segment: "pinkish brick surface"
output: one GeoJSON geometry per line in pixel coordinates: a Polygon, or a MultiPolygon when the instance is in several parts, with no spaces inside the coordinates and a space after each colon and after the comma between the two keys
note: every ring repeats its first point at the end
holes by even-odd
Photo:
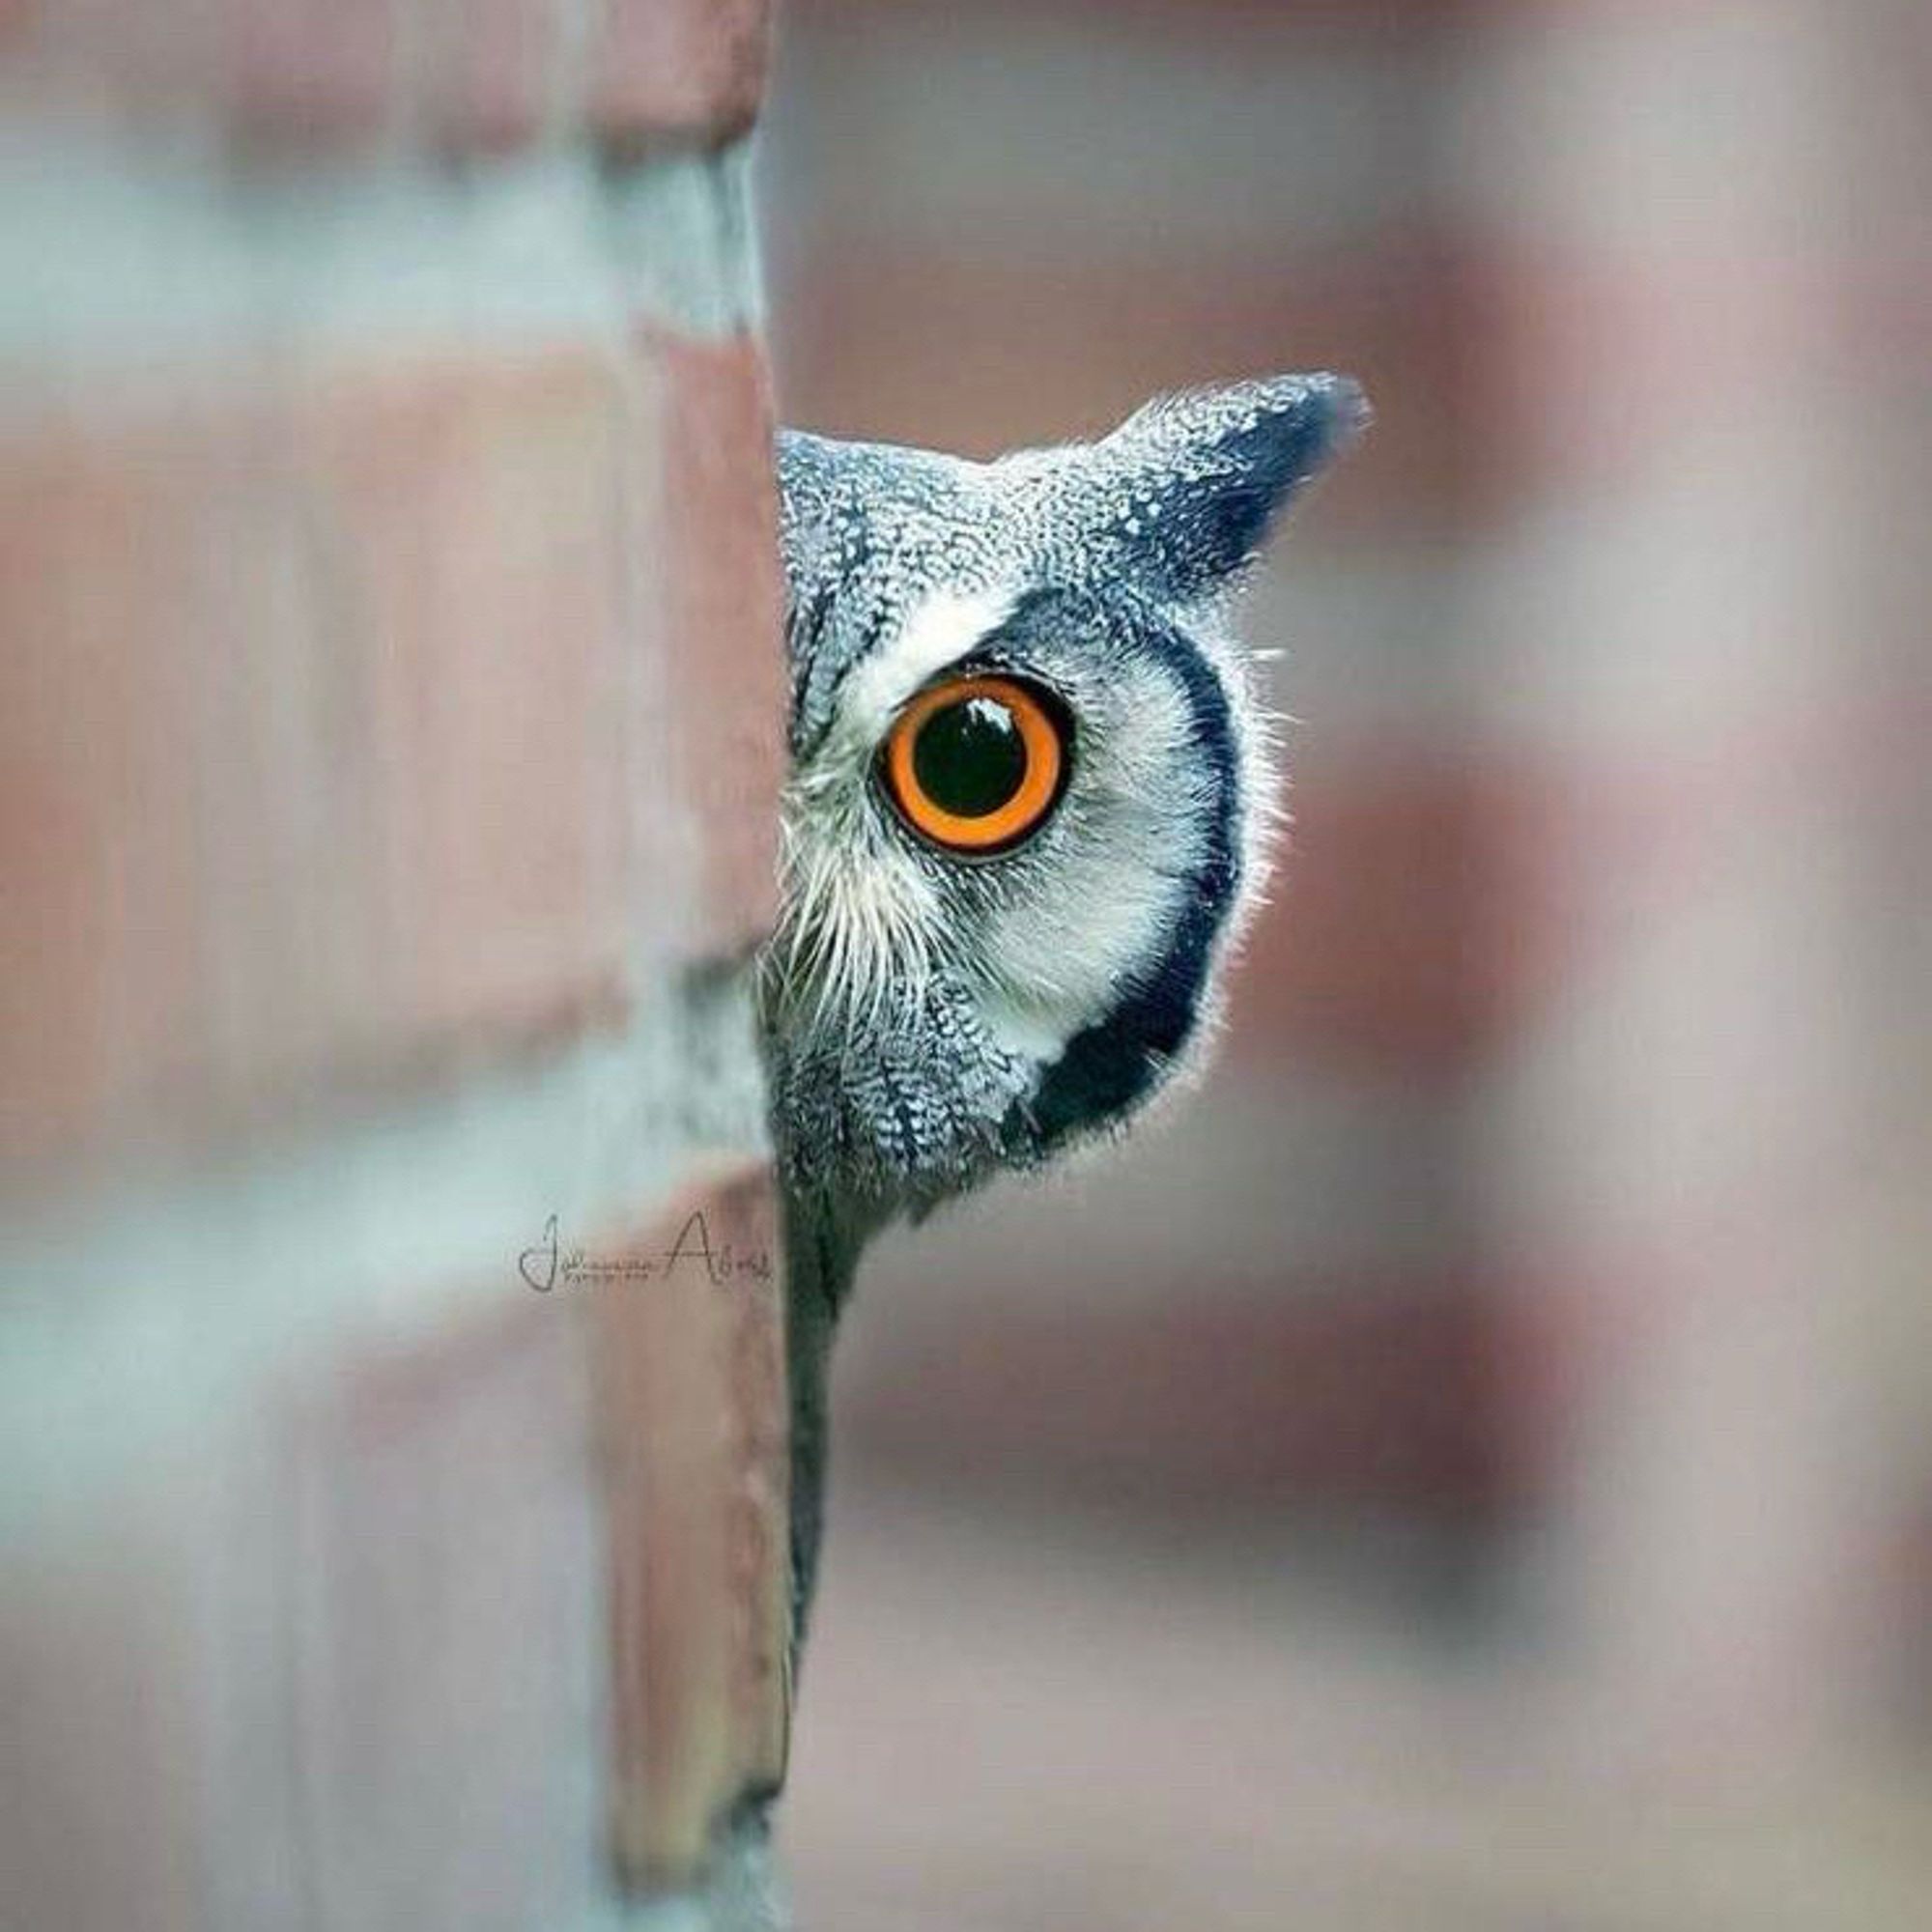
{"type": "Polygon", "coordinates": [[[8,1095],[4,1145],[9,1165],[70,1146],[104,1118],[155,1102],[207,1058],[198,976],[196,909],[210,891],[211,859],[196,809],[200,778],[191,666],[201,604],[192,570],[225,499],[167,486],[170,475],[219,473],[222,437],[180,421],[94,436],[69,427],[11,438],[0,469],[0,620],[11,644],[0,660],[0,772],[6,774],[0,830],[10,904],[0,948],[10,996],[0,1004],[0,1086],[8,1095]]]}
{"type": "Polygon", "coordinates": [[[328,1092],[412,1081],[605,1023],[626,1011],[631,944],[657,962],[743,953],[769,923],[783,708],[766,406],[759,352],[747,340],[713,349],[657,333],[642,342],[640,386],[589,350],[336,360],[290,386],[246,374],[226,393],[15,429],[0,463],[0,618],[13,644],[0,670],[6,810],[0,832],[14,900],[4,943],[12,998],[0,1014],[6,1164],[17,1169],[167,1122],[197,1133],[328,1092]]]}
{"type": "Polygon", "coordinates": [[[583,9],[567,0],[208,0],[205,4],[143,7],[130,0],[43,0],[43,5],[0,7],[0,57],[24,63],[55,94],[139,122],[155,116],[216,119],[252,148],[334,148],[392,141],[441,147],[501,149],[525,145],[550,126],[582,123],[623,145],[716,147],[747,131],[763,99],[771,36],[771,0],[615,0],[583,9]]]}
{"type": "Polygon", "coordinates": [[[297,1389],[264,1387],[260,1430],[271,1446],[266,1468],[232,1484],[252,1534],[212,1560],[206,1597],[230,1625],[210,1634],[255,1662],[215,1700],[216,1867],[234,1909],[203,1921],[261,1925],[307,1921],[293,1900],[266,1889],[273,1859],[239,1857],[255,1803],[247,1779],[268,1750],[300,1769],[287,1777],[297,1851],[326,1874],[330,1908],[355,1924],[497,1927],[563,1922],[587,1911],[602,1888],[584,1842],[594,1820],[583,1758],[596,1748],[602,1668],[598,1609],[603,1565],[592,1468],[586,1334],[582,1307],[524,1292],[505,1254],[499,1293],[400,1338],[365,1341],[315,1359],[297,1389]]]}
{"type": "Polygon", "coordinates": [[[773,0],[611,0],[603,33],[590,57],[589,112],[604,132],[620,139],[696,138],[716,145],[746,131],[756,115],[764,91],[772,35],[773,0]]]}
{"type": "Polygon", "coordinates": [[[748,335],[709,344],[646,324],[637,337],[659,407],[647,501],[637,531],[648,661],[657,669],[652,707],[673,726],[660,735],[659,760],[633,759],[634,811],[646,883],[696,863],[697,946],[717,954],[744,952],[768,930],[775,905],[777,797],[784,767],[783,723],[787,706],[771,457],[771,409],[762,347],[748,335]]]}
{"type": "Polygon", "coordinates": [[[755,117],[764,94],[771,32],[771,0],[613,0],[586,11],[593,27],[582,46],[563,0],[474,0],[415,22],[432,52],[415,62],[418,115],[434,138],[461,146],[512,147],[532,138],[552,113],[583,123],[620,147],[716,147],[747,131],[755,117]]]}
{"type": "Polygon", "coordinates": [[[612,1848],[625,1882],[646,1891],[687,1881],[700,1863],[710,1831],[746,1790],[770,1786],[783,1771],[789,1697],[783,1660],[789,1587],[782,1316],[776,1197],[769,1169],[742,1168],[696,1180],[645,1227],[602,1238],[588,1256],[613,1275],[593,1287],[599,1425],[607,1496],[613,1683],[612,1848]]]}
{"type": "Polygon", "coordinates": [[[8,1748],[0,1772],[0,1834],[4,1834],[7,1912],[13,1924],[71,1927],[138,1923],[159,1932],[186,1932],[205,1923],[194,1866],[198,1813],[191,1782],[180,1774],[195,1761],[195,1682],[177,1578],[169,1574],[169,1547],[186,1541],[182,1510],[152,1482],[99,1511],[92,1526],[91,1550],[16,1556],[0,1598],[0,1679],[8,1686],[8,1748]]]}
{"type": "Polygon", "coordinates": [[[435,53],[423,70],[424,118],[434,138],[454,145],[501,150],[521,146],[539,133],[555,98],[563,56],[559,0],[466,0],[466,4],[440,16],[435,53]]]}
{"type": "Polygon", "coordinates": [[[497,1026],[541,1033],[569,1015],[611,1007],[620,998],[623,895],[616,739],[609,726],[627,641],[622,600],[624,547],[616,484],[618,409],[613,372],[595,355],[562,352],[528,359],[465,360],[350,369],[311,389],[298,435],[304,461],[301,515],[320,567],[312,591],[340,658],[357,666],[362,792],[341,809],[361,813],[371,869],[358,883],[362,916],[389,936],[387,987],[395,1021],[412,1037],[497,1026]]]}
{"type": "Polygon", "coordinates": [[[248,140],[330,145],[379,139],[393,123],[400,99],[410,13],[402,0],[223,0],[218,47],[209,80],[230,124],[248,140]]]}
{"type": "Polygon", "coordinates": [[[402,1333],[316,1332],[302,1359],[138,1444],[99,1492],[75,1495],[11,1571],[0,1604],[0,1672],[9,1687],[9,1740],[0,1820],[9,1925],[180,1928],[351,1924],[514,1927],[584,1921],[603,1887],[588,1849],[594,1801],[585,1761],[599,1742],[602,1570],[591,1460],[583,1309],[517,1289],[509,1254],[497,1295],[402,1333]]]}
{"type": "Polygon", "coordinates": [[[0,471],[8,556],[0,588],[7,631],[8,874],[20,882],[7,967],[29,996],[9,1002],[0,1053],[14,1105],[7,1154],[53,1151],[157,1114],[245,1115],[318,1079],[396,1078],[458,1052],[481,1030],[514,1041],[614,1010],[622,996],[622,881],[614,749],[600,737],[622,649],[611,374],[593,357],[566,355],[521,363],[341,369],[293,397],[243,382],[227,398],[16,436],[0,471]]]}

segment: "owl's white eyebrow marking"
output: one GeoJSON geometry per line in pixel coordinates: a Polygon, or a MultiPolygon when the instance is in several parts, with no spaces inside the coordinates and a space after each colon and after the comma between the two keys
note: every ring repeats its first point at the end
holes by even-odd
{"type": "Polygon", "coordinates": [[[895,633],[847,676],[838,696],[833,736],[844,743],[875,744],[903,703],[937,672],[964,657],[1004,623],[1021,594],[1015,585],[967,593],[949,588],[935,590],[916,604],[895,633]]]}

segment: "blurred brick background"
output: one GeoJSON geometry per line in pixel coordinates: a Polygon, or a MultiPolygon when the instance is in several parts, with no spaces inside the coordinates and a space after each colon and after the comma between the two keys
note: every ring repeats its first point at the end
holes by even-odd
{"type": "Polygon", "coordinates": [[[582,1927],[648,1922],[625,1892],[687,1881],[714,1821],[782,1754],[783,1428],[777,1276],[714,1284],[696,1261],[658,1280],[533,1282],[562,1255],[664,1266],[694,1213],[741,1255],[773,1251],[774,1211],[743,965],[769,922],[783,699],[765,373],[741,145],[764,86],[769,20],[760,0],[510,0],[481,8],[425,0],[51,0],[0,11],[0,1512],[8,1555],[0,1606],[0,1922],[14,1928],[582,1927]]]}
{"type": "Polygon", "coordinates": [[[1378,427],[1275,550],[1246,617],[1293,728],[1293,847],[1238,980],[1222,1064],[1173,1118],[1072,1179],[998,1192],[879,1254],[849,1319],[827,1587],[789,1827],[807,1905],[842,1926],[930,1925],[1907,1925],[1923,1913],[1932,1647],[1932,1282],[1927,723],[1925,511],[1932,411],[1932,137],[1922,105],[1932,37],[1912,0],[1570,6],[792,0],[761,155],[780,402],[789,421],[981,453],[1102,429],[1156,388],[1265,369],[1340,367],[1366,381],[1378,427]],[[933,1730],[950,1740],[938,1790],[887,1852],[869,1819],[902,1804],[904,1758],[933,1730]]]}

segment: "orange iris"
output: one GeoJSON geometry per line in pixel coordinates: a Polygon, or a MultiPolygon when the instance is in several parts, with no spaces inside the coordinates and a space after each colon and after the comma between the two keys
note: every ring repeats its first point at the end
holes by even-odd
{"type": "Polygon", "coordinates": [[[995,675],[975,675],[942,680],[914,697],[895,722],[883,753],[890,794],[906,823],[933,843],[955,851],[982,854],[1012,845],[1038,827],[1058,800],[1065,770],[1066,749],[1064,721],[1038,692],[1013,679],[995,675]]]}

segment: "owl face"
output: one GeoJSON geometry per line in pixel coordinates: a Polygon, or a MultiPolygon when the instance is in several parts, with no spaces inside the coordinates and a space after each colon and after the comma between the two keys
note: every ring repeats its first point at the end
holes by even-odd
{"type": "Polygon", "coordinates": [[[1262,881],[1273,807],[1270,746],[1228,616],[1228,594],[1280,509],[1359,427],[1366,410],[1353,384],[1321,375],[1251,383],[1155,402],[1101,441],[976,464],[924,452],[782,435],[780,467],[792,696],[781,924],[764,959],[763,1003],[780,1151],[790,1191],[837,1203],[864,1222],[924,1209],[1003,1167],[1034,1166],[1080,1136],[1120,1126],[1195,1057],[1216,1010],[1219,972],[1262,881]]]}

